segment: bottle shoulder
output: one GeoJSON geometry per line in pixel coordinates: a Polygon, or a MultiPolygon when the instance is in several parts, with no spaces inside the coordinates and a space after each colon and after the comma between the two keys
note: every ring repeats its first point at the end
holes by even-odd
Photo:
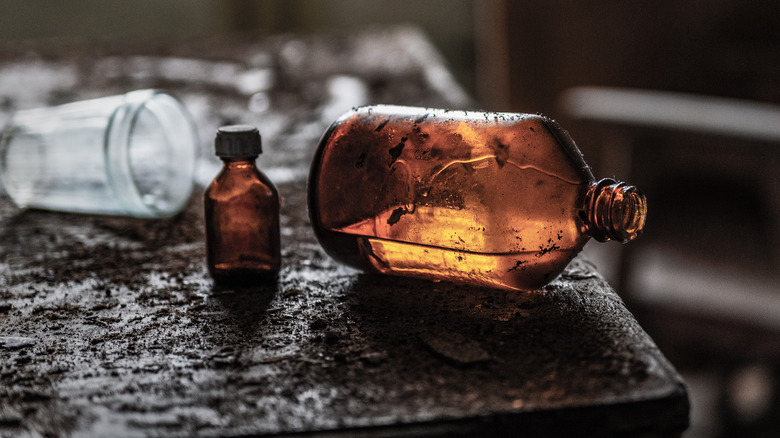
{"type": "Polygon", "coordinates": [[[450,164],[469,163],[481,160],[496,160],[501,167],[509,163],[508,172],[513,168],[534,168],[544,173],[556,175],[572,183],[588,183],[595,179],[573,140],[556,122],[544,116],[532,114],[459,111],[378,105],[354,109],[333,123],[322,137],[315,162],[324,161],[331,166],[342,166],[365,172],[392,168],[395,163],[412,163],[424,172],[428,169],[434,172],[450,164]]]}
{"type": "Polygon", "coordinates": [[[205,196],[208,198],[219,198],[232,197],[242,194],[249,196],[274,197],[278,198],[278,190],[268,177],[255,166],[244,169],[235,169],[223,168],[205,190],[205,196]]]}

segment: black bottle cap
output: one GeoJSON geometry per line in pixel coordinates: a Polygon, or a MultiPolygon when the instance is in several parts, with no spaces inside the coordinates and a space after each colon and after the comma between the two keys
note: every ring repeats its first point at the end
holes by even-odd
{"type": "Polygon", "coordinates": [[[261,137],[257,128],[249,125],[231,125],[218,128],[215,140],[215,154],[220,157],[232,158],[256,156],[262,153],[261,137]]]}

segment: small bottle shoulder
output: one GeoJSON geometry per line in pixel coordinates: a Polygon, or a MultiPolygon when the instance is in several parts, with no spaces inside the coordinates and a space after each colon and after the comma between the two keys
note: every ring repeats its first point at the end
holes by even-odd
{"type": "Polygon", "coordinates": [[[272,197],[278,197],[278,190],[268,177],[252,163],[251,165],[239,166],[224,166],[214,179],[205,190],[206,197],[214,198],[229,197],[235,196],[240,193],[253,194],[257,196],[272,197]]]}

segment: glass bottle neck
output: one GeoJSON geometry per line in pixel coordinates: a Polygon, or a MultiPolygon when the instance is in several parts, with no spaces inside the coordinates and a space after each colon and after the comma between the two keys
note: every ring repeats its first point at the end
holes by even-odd
{"type": "Polygon", "coordinates": [[[610,179],[603,179],[591,184],[586,195],[580,214],[584,224],[584,232],[599,241],[614,240],[623,243],[633,240],[642,233],[645,223],[647,211],[646,198],[640,190],[633,186],[610,179]]]}
{"type": "Polygon", "coordinates": [[[251,168],[256,167],[256,162],[257,156],[252,157],[220,157],[223,162],[223,167],[232,169],[251,168]]]}

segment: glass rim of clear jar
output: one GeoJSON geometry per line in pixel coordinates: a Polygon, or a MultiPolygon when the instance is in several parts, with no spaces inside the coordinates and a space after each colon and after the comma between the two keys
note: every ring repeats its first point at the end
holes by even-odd
{"type": "Polygon", "coordinates": [[[195,167],[197,136],[193,120],[181,101],[167,91],[158,89],[147,89],[126,92],[124,104],[118,106],[110,117],[104,140],[104,150],[109,184],[120,202],[130,215],[137,217],[157,218],[170,217],[181,211],[190,198],[193,187],[192,175],[195,167]],[[169,197],[170,202],[151,203],[146,200],[133,176],[133,161],[130,155],[131,143],[139,118],[144,111],[148,111],[156,120],[163,135],[176,160],[171,164],[179,167],[186,166],[182,172],[175,173],[179,177],[166,182],[167,190],[176,190],[175,196],[169,197]]]}

